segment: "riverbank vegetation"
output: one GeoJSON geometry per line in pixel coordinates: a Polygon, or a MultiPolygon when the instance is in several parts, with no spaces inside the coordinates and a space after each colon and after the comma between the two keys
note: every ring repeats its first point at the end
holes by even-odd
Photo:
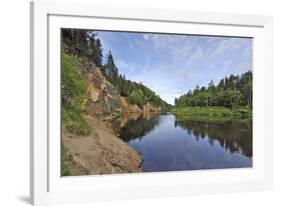
{"type": "Polygon", "coordinates": [[[217,86],[215,86],[213,81],[209,82],[208,87],[202,86],[203,87],[196,86],[195,90],[190,90],[185,94],[175,99],[175,107],[192,107],[196,106],[205,107],[215,106],[218,107],[235,108],[243,106],[248,106],[246,107],[252,108],[252,73],[253,72],[249,71],[245,73],[240,75],[231,75],[220,80],[217,86]]]}
{"type": "Polygon", "coordinates": [[[250,108],[246,107],[233,108],[221,107],[199,107],[195,106],[197,107],[184,107],[176,108],[172,109],[172,113],[179,116],[187,116],[191,117],[195,119],[204,119],[211,120],[226,119],[224,120],[231,119],[251,119],[252,117],[252,111],[250,108]]]}
{"type": "Polygon", "coordinates": [[[86,83],[84,78],[80,72],[79,69],[80,64],[78,59],[73,56],[62,53],[62,85],[61,89],[62,97],[62,118],[67,129],[72,132],[79,135],[87,135],[91,133],[91,129],[83,117],[82,113],[84,112],[83,103],[87,96],[86,87],[86,83]]]}
{"type": "Polygon", "coordinates": [[[142,156],[116,136],[111,130],[110,120],[120,118],[124,108],[121,106],[121,98],[129,104],[128,107],[136,108],[129,111],[140,112],[148,108],[156,110],[159,108],[165,110],[170,106],[154,92],[143,84],[128,80],[124,75],[120,74],[111,52],[104,58],[102,46],[101,42],[93,32],[85,30],[62,29],[62,36],[61,75],[61,98],[62,132],[62,168],[61,172],[63,176],[71,175],[94,174],[119,173],[140,172],[141,168],[142,156]],[[91,144],[91,148],[87,147],[91,144]]]}
{"type": "Polygon", "coordinates": [[[138,136],[144,136],[143,130],[153,130],[152,125],[156,125],[156,118],[149,121],[150,117],[147,113],[159,115],[166,112],[171,112],[176,116],[180,116],[187,119],[219,120],[238,119],[251,120],[252,116],[252,71],[239,75],[231,75],[222,79],[216,86],[212,80],[208,86],[198,87],[175,99],[175,106],[170,105],[151,89],[141,82],[136,82],[129,79],[119,71],[111,51],[107,55],[103,53],[102,43],[95,32],[88,30],[62,29],[61,83],[62,141],[62,175],[100,174],[117,173],[140,172],[143,158],[139,153],[126,144],[118,134],[131,134],[136,131],[138,136]],[[126,114],[138,114],[141,118],[129,119],[126,114]],[[118,122],[119,132],[114,132],[112,128],[114,122],[118,122]],[[125,125],[129,125],[127,131],[121,130],[121,125],[125,125]]]}
{"type": "Polygon", "coordinates": [[[147,103],[151,103],[155,106],[157,107],[161,107],[161,110],[165,110],[166,111],[173,107],[160,98],[160,96],[155,94],[152,90],[147,87],[140,82],[139,83],[129,80],[127,80],[125,75],[120,74],[118,69],[114,61],[113,55],[112,55],[110,51],[107,56],[105,65],[102,67],[102,71],[105,76],[117,89],[120,95],[124,97],[128,97],[129,103],[131,104],[135,104],[137,105],[142,109],[145,104],[147,103]]]}
{"type": "Polygon", "coordinates": [[[86,30],[62,30],[62,36],[64,44],[65,52],[75,56],[80,57],[89,62],[87,64],[93,64],[100,68],[101,72],[106,78],[115,88],[118,92],[120,96],[128,98],[130,103],[138,105],[141,109],[146,103],[150,103],[154,106],[159,107],[165,111],[170,110],[172,106],[160,98],[160,96],[146,86],[141,83],[143,82],[137,82],[126,79],[126,76],[120,73],[118,68],[115,63],[113,55],[111,51],[106,55],[103,54],[102,42],[101,42],[96,33],[86,30]]]}
{"type": "Polygon", "coordinates": [[[252,73],[253,72],[249,71],[240,75],[231,75],[220,80],[218,85],[214,85],[213,80],[209,83],[208,87],[202,86],[203,87],[196,86],[195,90],[190,90],[185,94],[175,99],[175,108],[171,109],[173,113],[195,117],[198,116],[201,118],[205,116],[207,118],[224,118],[247,119],[252,119],[252,73]]]}

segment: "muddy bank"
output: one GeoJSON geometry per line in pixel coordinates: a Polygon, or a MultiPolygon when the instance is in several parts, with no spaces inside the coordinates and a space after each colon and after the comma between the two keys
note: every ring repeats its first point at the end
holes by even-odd
{"type": "Polygon", "coordinates": [[[133,148],[129,147],[126,143],[112,133],[114,132],[107,127],[106,127],[104,122],[96,118],[88,116],[84,116],[86,120],[91,127],[93,131],[91,135],[85,137],[76,135],[69,132],[64,128],[62,141],[65,155],[68,157],[71,156],[71,158],[74,163],[70,164],[70,175],[83,175],[87,174],[91,175],[100,174],[125,173],[137,172],[141,172],[141,165],[142,159],[141,155],[136,152],[133,148]],[[78,174],[80,170],[81,174],[78,174]]]}

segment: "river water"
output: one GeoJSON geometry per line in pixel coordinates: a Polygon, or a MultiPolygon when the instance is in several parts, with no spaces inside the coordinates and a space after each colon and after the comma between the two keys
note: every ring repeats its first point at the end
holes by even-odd
{"type": "Polygon", "coordinates": [[[206,169],[233,168],[239,168],[252,167],[252,126],[251,122],[232,121],[212,121],[194,120],[176,116],[172,114],[166,114],[162,115],[158,114],[134,114],[124,116],[116,122],[114,127],[119,136],[143,156],[142,172],[172,171],[206,169]]]}

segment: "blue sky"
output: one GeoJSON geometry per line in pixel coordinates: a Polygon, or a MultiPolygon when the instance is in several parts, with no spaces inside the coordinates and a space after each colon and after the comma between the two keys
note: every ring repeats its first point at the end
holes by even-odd
{"type": "Polygon", "coordinates": [[[252,39],[248,38],[220,37],[185,35],[173,35],[145,33],[119,32],[97,32],[97,37],[101,40],[103,47],[103,53],[105,57],[110,49],[120,73],[125,75],[127,79],[142,83],[151,89],[163,99],[170,104],[174,104],[174,99],[185,93],[190,89],[194,89],[196,85],[206,86],[212,79],[216,85],[219,80],[231,74],[240,74],[252,69],[252,39]]]}

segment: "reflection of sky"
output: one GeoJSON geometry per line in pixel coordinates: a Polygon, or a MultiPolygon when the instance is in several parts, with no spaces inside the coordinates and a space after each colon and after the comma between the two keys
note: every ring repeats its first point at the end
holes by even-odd
{"type": "Polygon", "coordinates": [[[103,44],[104,54],[111,50],[120,73],[125,75],[128,79],[143,83],[157,93],[163,99],[172,104],[174,103],[174,98],[179,96],[198,85],[200,86],[207,85],[212,79],[216,83],[221,79],[231,74],[239,74],[252,69],[252,39],[248,38],[218,37],[202,36],[180,35],[150,34],[142,33],[120,32],[98,32],[98,36],[103,44]]]}
{"type": "Polygon", "coordinates": [[[160,117],[160,121],[158,125],[141,139],[130,140],[128,144],[134,148],[142,154],[144,159],[143,164],[143,171],[168,171],[183,170],[206,169],[232,168],[251,167],[252,165],[252,160],[238,152],[233,153],[221,146],[221,145],[215,138],[211,144],[209,137],[207,135],[203,138],[196,138],[196,136],[180,126],[174,127],[175,117],[172,115],[165,115],[160,117]]]}

